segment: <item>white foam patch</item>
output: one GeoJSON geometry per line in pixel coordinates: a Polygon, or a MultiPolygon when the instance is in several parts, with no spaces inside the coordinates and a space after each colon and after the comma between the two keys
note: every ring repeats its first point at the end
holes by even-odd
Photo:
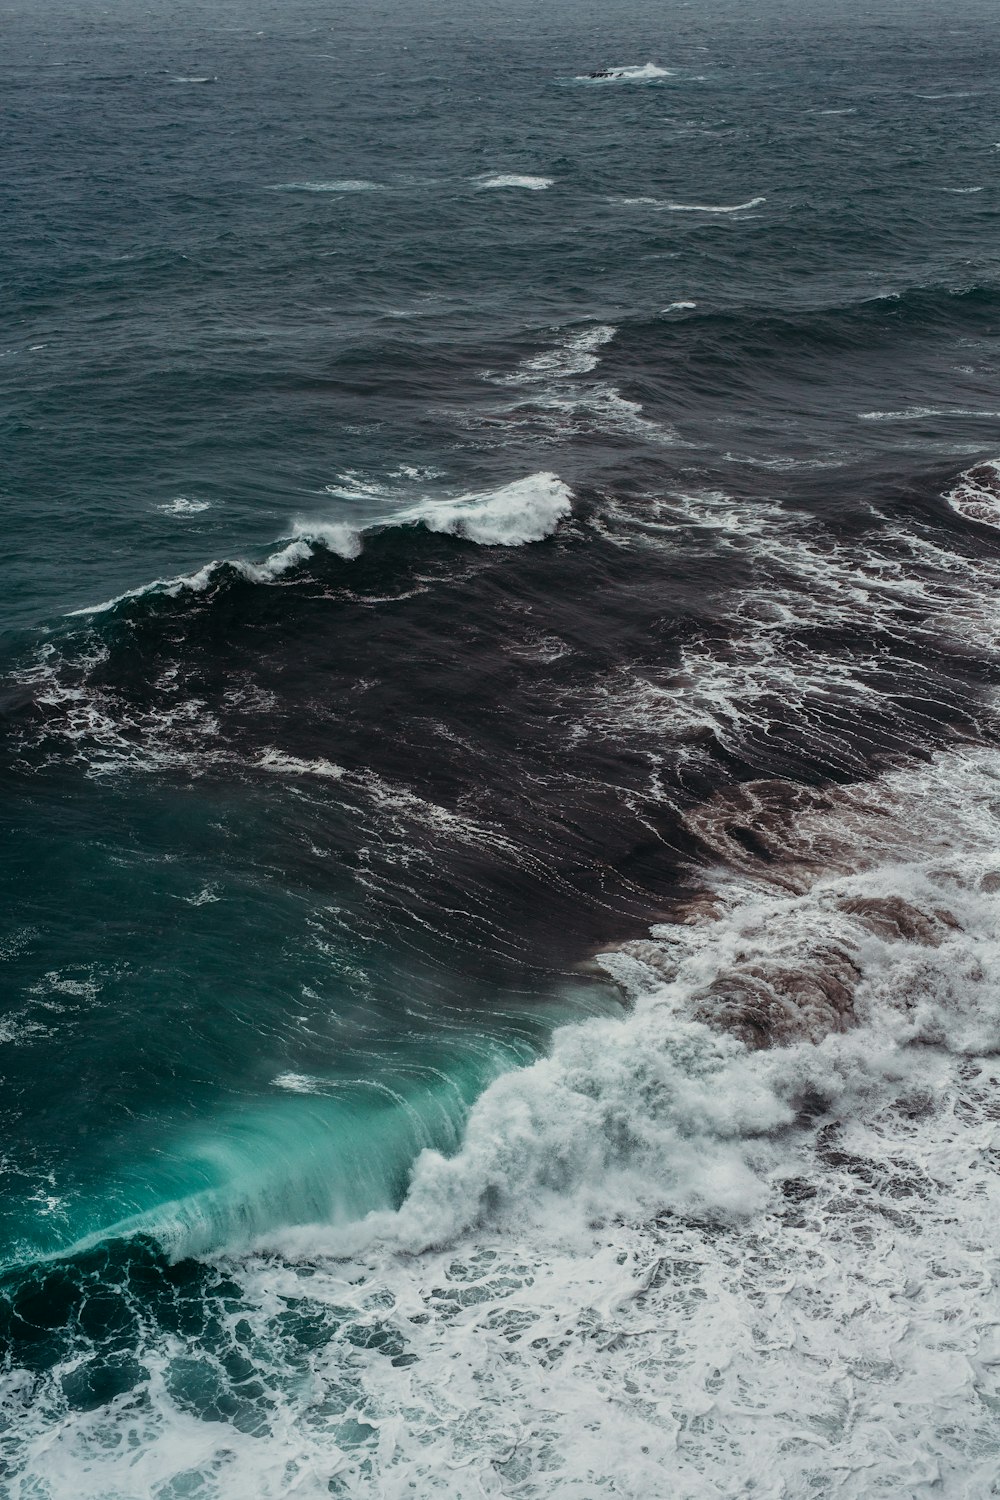
{"type": "Polygon", "coordinates": [[[344,769],[335,763],[323,758],[318,758],[309,760],[288,755],[275,749],[266,749],[258,762],[260,768],[280,774],[317,776],[328,779],[341,779],[344,775],[344,769]]]}
{"type": "MultiPolygon", "coordinates": [[[[741,557],[751,576],[728,603],[720,599],[712,629],[683,643],[678,672],[654,675],[622,664],[564,709],[575,718],[577,735],[629,736],[655,757],[670,754],[695,763],[712,744],[740,756],[756,741],[766,744],[773,733],[774,705],[797,706],[800,733],[812,735],[815,752],[844,767],[860,767],[851,730],[867,701],[875,711],[886,702],[861,661],[840,651],[801,651],[802,632],[856,631],[860,622],[936,646],[948,638],[992,657],[996,647],[1000,562],[983,555],[972,574],[967,559],[953,552],[936,531],[887,523],[867,533],[858,546],[834,539],[812,518],[772,504],[746,504],[722,491],[650,498],[646,513],[608,503],[605,518],[621,546],[704,548],[705,559],[741,557]]],[[[969,470],[946,500],[969,518],[993,524],[997,509],[989,486],[997,481],[991,464],[969,470]]],[[[901,713],[894,728],[899,743],[920,754],[927,728],[919,712],[908,723],[901,713]]]]}
{"type": "Polygon", "coordinates": [[[946,503],[963,518],[995,528],[1000,528],[1000,460],[990,460],[974,467],[963,474],[956,485],[944,496],[946,503]]]}
{"type": "Polygon", "coordinates": [[[215,885],[209,885],[202,888],[198,893],[193,896],[181,898],[185,903],[195,907],[216,903],[221,900],[215,885]]]}
{"type": "Polygon", "coordinates": [[[210,508],[211,501],[180,496],[158,505],[156,509],[165,514],[179,516],[198,514],[210,508]]]}
{"type": "Polygon", "coordinates": [[[553,186],[553,179],[548,177],[516,174],[494,174],[477,179],[478,186],[482,189],[523,189],[533,191],[540,191],[553,186]]]}
{"type": "Polygon", "coordinates": [[[476,412],[472,418],[464,414],[468,424],[481,429],[502,420],[505,430],[519,426],[558,441],[594,431],[635,436],[647,442],[676,444],[680,440],[672,428],[645,418],[641,404],[624,397],[616,387],[605,381],[583,382],[579,379],[599,366],[603,349],[618,335],[615,325],[599,324],[588,328],[560,332],[552,345],[519,361],[515,370],[502,376],[487,371],[484,377],[499,386],[525,392],[519,400],[476,412]]]}
{"type": "Polygon", "coordinates": [[[589,372],[599,364],[601,349],[615,338],[617,330],[613,325],[602,324],[561,336],[553,346],[521,361],[515,374],[507,378],[510,383],[544,382],[553,376],[561,380],[589,372]]]}

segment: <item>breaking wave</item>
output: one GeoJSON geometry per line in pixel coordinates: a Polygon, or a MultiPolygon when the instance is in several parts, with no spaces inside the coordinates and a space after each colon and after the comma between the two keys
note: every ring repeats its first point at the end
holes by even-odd
{"type": "MultiPolygon", "coordinates": [[[[267,1234],[253,1254],[225,1257],[184,1294],[201,1319],[194,1341],[173,1336],[169,1310],[193,1263],[160,1268],[137,1242],[130,1275],[164,1291],[163,1328],[148,1320],[129,1363],[108,1366],[81,1325],[70,1352],[38,1377],[7,1383],[5,1409],[21,1435],[48,1428],[49,1440],[35,1449],[33,1476],[53,1498],[105,1495],[123,1421],[137,1443],[149,1492],[195,1470],[211,1496],[330,1493],[376,1497],[403,1490],[470,1500],[499,1479],[531,1498],[608,1488],[628,1453],[631,1497],[654,1493],[665,1470],[692,1500],[723,1492],[734,1471],[762,1467],[786,1493],[853,1496],[968,1480],[983,1495],[992,1483],[998,1388],[995,1292],[987,1255],[1000,1196],[995,1150],[996,1051],[1000,1050],[1000,758],[971,750],[830,794],[772,782],[721,794],[691,828],[718,852],[719,866],[696,898],[646,937],[600,956],[629,999],[628,1014],[562,1029],[547,1058],[493,1081],[474,1106],[457,1149],[422,1153],[403,1204],[339,1229],[324,1225],[267,1234]],[[226,1423],[197,1422],[187,1392],[212,1379],[226,1423]],[[116,1380],[119,1399],[93,1409],[78,1394],[94,1380],[116,1380]],[[254,1348],[255,1383],[241,1388],[240,1348],[254,1348]],[[560,1438],[571,1420],[584,1436],[570,1445],[560,1438]],[[739,831],[751,825],[758,845],[749,850],[739,831]]],[[[275,1086],[306,1102],[322,1098],[318,1080],[286,1073],[275,1086]]]]}
{"type": "Polygon", "coordinates": [[[72,610],[69,615],[92,615],[112,610],[127,600],[156,594],[174,597],[183,592],[203,593],[226,571],[255,584],[273,583],[308,561],[319,548],[348,561],[361,555],[364,534],[396,527],[421,526],[429,531],[448,534],[485,546],[518,546],[545,539],[571,511],[572,493],[554,473],[540,472],[492,490],[461,494],[452,499],[422,499],[384,519],[356,527],[344,522],[297,522],[288,541],[260,563],[238,560],[213,560],[194,572],[152,582],[101,603],[72,610]]]}
{"type": "Polygon", "coordinates": [[[577,77],[577,82],[612,82],[616,83],[629,82],[641,83],[654,81],[672,76],[671,71],[651,62],[640,65],[608,66],[577,77]]]}

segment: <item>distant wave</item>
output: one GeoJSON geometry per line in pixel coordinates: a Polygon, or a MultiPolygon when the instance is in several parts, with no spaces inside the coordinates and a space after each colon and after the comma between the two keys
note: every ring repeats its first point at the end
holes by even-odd
{"type": "Polygon", "coordinates": [[[272,191],[295,191],[317,193],[341,193],[375,191],[379,190],[380,184],[366,179],[337,179],[317,181],[295,181],[273,185],[272,191]]]}
{"type": "Polygon", "coordinates": [[[859,419],[871,422],[880,422],[917,420],[930,417],[959,417],[989,419],[1000,419],[1000,411],[992,411],[979,409],[923,407],[916,406],[911,408],[884,411],[878,410],[859,413],[859,419]]]}
{"type": "Polygon", "coordinates": [[[671,71],[651,62],[641,65],[613,66],[596,70],[586,74],[578,75],[576,81],[591,82],[646,82],[671,76],[671,71]]]}
{"type": "Polygon", "coordinates": [[[723,214],[735,213],[756,207],[766,202],[766,196],[757,196],[744,202],[733,205],[683,203],[646,196],[620,200],[628,206],[648,206],[660,211],[723,214]]]}
{"type": "Polygon", "coordinates": [[[203,512],[211,507],[211,502],[207,500],[194,499],[183,496],[179,496],[170,501],[157,505],[156,509],[165,514],[172,515],[188,515],[203,512]]]}
{"type": "Polygon", "coordinates": [[[512,188],[536,191],[543,190],[552,186],[553,179],[541,176],[510,174],[496,174],[478,179],[478,186],[482,189],[493,189],[512,188]]]}
{"type": "Polygon", "coordinates": [[[768,201],[765,196],[756,196],[744,202],[732,205],[685,203],[645,195],[616,200],[626,206],[635,207],[647,207],[663,212],[683,212],[721,214],[735,213],[756,207],[768,201]]]}
{"type": "Polygon", "coordinates": [[[321,548],[349,561],[361,555],[363,534],[403,526],[422,526],[428,531],[450,535],[485,546],[517,546],[542,540],[571,512],[572,492],[554,473],[539,472],[495,489],[439,499],[424,498],[386,518],[356,527],[340,522],[303,521],[295,524],[290,537],[261,563],[239,560],[214,559],[192,573],[154,581],[103,602],[67,612],[71,616],[101,614],[130,599],[158,594],[173,597],[185,592],[204,592],[227,570],[252,583],[272,584],[321,548]]]}
{"type": "Polygon", "coordinates": [[[767,201],[764,196],[757,196],[749,200],[735,205],[688,204],[676,202],[668,202],[663,206],[669,211],[682,212],[719,213],[733,213],[759,206],[767,201]]]}

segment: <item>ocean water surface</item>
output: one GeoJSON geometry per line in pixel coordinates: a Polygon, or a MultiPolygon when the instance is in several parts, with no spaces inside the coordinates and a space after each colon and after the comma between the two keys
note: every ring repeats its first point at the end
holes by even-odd
{"type": "Polygon", "coordinates": [[[988,3],[651,2],[349,6],[339,0],[15,4],[5,9],[0,474],[6,533],[0,676],[3,928],[0,938],[0,1495],[16,1500],[232,1500],[310,1497],[955,1497],[998,1495],[1000,1337],[1000,41],[988,3]]]}

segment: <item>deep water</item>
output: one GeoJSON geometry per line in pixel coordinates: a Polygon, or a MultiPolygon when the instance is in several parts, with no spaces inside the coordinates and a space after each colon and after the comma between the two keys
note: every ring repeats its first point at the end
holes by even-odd
{"type": "Polygon", "coordinates": [[[1000,650],[1000,41],[987,3],[513,4],[67,5],[5,12],[0,452],[6,564],[0,639],[0,883],[0,1495],[26,1500],[314,1495],[859,1497],[996,1493],[996,1053],[1000,1046],[1000,650]]]}

